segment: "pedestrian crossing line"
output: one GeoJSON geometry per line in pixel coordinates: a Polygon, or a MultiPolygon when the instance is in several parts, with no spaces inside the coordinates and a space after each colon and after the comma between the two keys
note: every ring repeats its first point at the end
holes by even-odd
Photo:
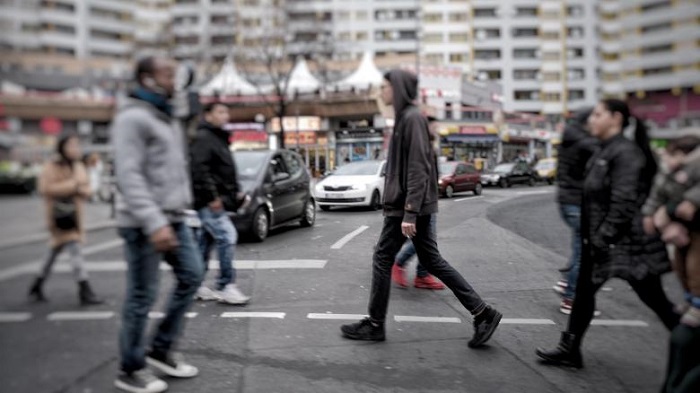
{"type": "Polygon", "coordinates": [[[52,321],[73,321],[96,320],[104,320],[113,318],[115,315],[115,313],[110,311],[95,311],[93,312],[56,312],[52,313],[47,316],[47,320],[52,321]]]}
{"type": "Polygon", "coordinates": [[[455,201],[453,202],[460,202],[464,201],[473,200],[481,199],[484,197],[480,196],[473,196],[471,197],[467,197],[453,200],[455,201]]]}
{"type": "Polygon", "coordinates": [[[185,314],[185,318],[192,319],[196,318],[198,315],[198,313],[196,312],[188,312],[185,314]]]}
{"type": "Polygon", "coordinates": [[[32,318],[32,314],[28,312],[4,312],[0,314],[0,323],[23,322],[27,321],[32,318]]]}
{"type": "Polygon", "coordinates": [[[280,319],[284,319],[287,313],[279,312],[225,312],[220,315],[221,318],[265,318],[280,319]]]}
{"type": "Polygon", "coordinates": [[[532,319],[510,318],[503,318],[500,323],[502,324],[525,325],[556,325],[555,321],[548,319],[532,319]]]}
{"type": "Polygon", "coordinates": [[[341,248],[344,246],[354,238],[359,235],[366,230],[369,229],[369,226],[363,225],[359,227],[359,228],[343,237],[330,247],[335,250],[343,249],[341,248]]]}
{"type": "Polygon", "coordinates": [[[448,317],[432,317],[410,316],[406,316],[396,315],[393,319],[397,322],[422,322],[445,323],[456,323],[458,324],[463,322],[460,318],[448,317]]]}
{"type": "Polygon", "coordinates": [[[307,316],[308,319],[325,320],[360,320],[368,317],[367,315],[357,314],[345,314],[323,313],[309,313],[307,316]]]}
{"type": "Polygon", "coordinates": [[[626,327],[646,327],[650,326],[646,322],[637,320],[608,320],[594,319],[591,323],[591,325],[598,326],[626,327]]]}

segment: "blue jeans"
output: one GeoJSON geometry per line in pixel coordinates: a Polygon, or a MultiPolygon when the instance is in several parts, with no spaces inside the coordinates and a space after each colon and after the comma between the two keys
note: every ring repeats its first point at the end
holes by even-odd
{"type": "MultiPolygon", "coordinates": [[[[399,252],[396,257],[396,263],[398,266],[403,268],[412,257],[416,255],[415,247],[412,241],[407,240],[399,252]]],[[[429,275],[427,269],[421,264],[419,259],[416,269],[416,277],[425,277],[429,275]]],[[[436,232],[436,215],[432,214],[430,217],[429,231],[435,236],[436,232]]]]}
{"type": "Polygon", "coordinates": [[[562,218],[572,231],[571,246],[572,253],[570,263],[571,268],[567,274],[567,281],[568,285],[564,294],[564,298],[571,300],[574,298],[579,273],[581,256],[581,207],[577,205],[560,205],[560,213],[562,218]]]}
{"type": "Polygon", "coordinates": [[[231,220],[226,212],[213,212],[208,208],[204,208],[198,211],[202,226],[202,230],[200,234],[199,244],[205,266],[205,271],[208,270],[208,265],[209,255],[212,243],[216,245],[218,254],[220,269],[219,277],[217,281],[217,290],[223,290],[226,285],[236,282],[236,271],[233,264],[235,249],[238,239],[238,234],[231,220]]]}
{"type": "Polygon", "coordinates": [[[144,234],[140,228],[119,228],[119,234],[125,241],[124,249],[128,267],[126,300],[123,307],[122,324],[119,341],[121,357],[121,370],[129,373],[145,368],[145,358],[144,332],[148,319],[148,314],[158,295],[160,261],[164,259],[172,267],[177,283],[167,306],[167,313],[160,323],[151,346],[152,351],[167,354],[182,331],[184,316],[191,304],[204,275],[203,266],[200,253],[189,228],[183,224],[172,225],[180,245],[173,251],[163,254],[154,249],[148,235],[144,234]]]}

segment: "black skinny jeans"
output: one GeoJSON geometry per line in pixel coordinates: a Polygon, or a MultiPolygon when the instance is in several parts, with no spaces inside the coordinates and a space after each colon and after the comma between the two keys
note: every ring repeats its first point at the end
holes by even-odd
{"type": "MultiPolygon", "coordinates": [[[[465,279],[445,260],[441,256],[437,247],[436,234],[430,230],[430,216],[418,216],[416,224],[417,234],[412,240],[421,263],[429,273],[441,280],[455,295],[465,308],[474,315],[479,313],[487,306],[465,279]]],[[[387,312],[391,283],[391,270],[394,263],[394,258],[406,240],[401,230],[402,218],[398,217],[385,217],[382,231],[373,256],[373,269],[372,286],[369,307],[369,314],[373,322],[383,323],[387,312]]]]}
{"type": "MultiPolygon", "coordinates": [[[[582,262],[580,269],[576,292],[568,327],[567,332],[576,335],[575,345],[580,346],[584,335],[593,318],[595,310],[595,296],[604,283],[594,284],[592,280],[592,266],[590,262],[582,262]]],[[[673,330],[679,323],[680,317],[674,310],[674,306],[668,299],[663,289],[660,276],[650,275],[641,280],[629,280],[628,282],[642,302],[656,314],[669,331],[673,330]]]]}

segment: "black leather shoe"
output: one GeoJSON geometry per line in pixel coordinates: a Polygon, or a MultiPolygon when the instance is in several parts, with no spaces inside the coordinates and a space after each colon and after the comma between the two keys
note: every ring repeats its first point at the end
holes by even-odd
{"type": "Polygon", "coordinates": [[[475,317],[474,322],[474,328],[475,332],[473,338],[469,341],[468,346],[471,348],[477,348],[485,344],[490,339],[497,328],[502,318],[502,314],[496,310],[488,306],[482,313],[475,317]]]}
{"type": "Polygon", "coordinates": [[[365,318],[359,322],[341,326],[341,331],[344,337],[352,340],[375,341],[385,341],[385,332],[383,324],[373,324],[369,318],[365,318]]]}
{"type": "Polygon", "coordinates": [[[565,332],[562,334],[560,342],[556,349],[549,351],[539,348],[536,351],[537,356],[541,358],[542,363],[553,366],[566,367],[570,367],[580,369],[584,367],[582,357],[580,350],[580,342],[575,335],[565,332]]]}

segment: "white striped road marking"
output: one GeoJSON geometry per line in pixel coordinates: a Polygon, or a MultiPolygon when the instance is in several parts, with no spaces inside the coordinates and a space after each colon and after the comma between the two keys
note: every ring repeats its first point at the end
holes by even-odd
{"type": "Polygon", "coordinates": [[[363,225],[354,231],[345,236],[332,245],[331,248],[336,250],[340,249],[354,238],[369,228],[368,226],[363,225]]]}
{"type": "MultiPolygon", "coordinates": [[[[253,260],[246,260],[234,261],[234,265],[236,269],[251,270],[291,269],[323,269],[327,263],[327,260],[317,260],[295,259],[290,260],[261,260],[257,261],[253,260]]],[[[215,260],[211,260],[209,264],[211,269],[219,269],[219,261],[215,260]]]]}
{"type": "Polygon", "coordinates": [[[521,196],[540,195],[553,193],[555,191],[552,189],[548,190],[530,191],[521,191],[516,193],[516,195],[521,196]]]}
{"type": "Polygon", "coordinates": [[[531,319],[509,318],[503,318],[500,323],[503,324],[511,324],[534,325],[556,325],[556,323],[549,319],[531,319]]]}
{"type": "Polygon", "coordinates": [[[650,326],[646,322],[637,320],[608,320],[594,319],[591,323],[591,325],[602,326],[615,326],[636,327],[646,327],[650,326]]]}
{"type": "Polygon", "coordinates": [[[199,315],[198,314],[197,312],[187,312],[185,315],[186,318],[191,319],[195,318],[199,315]]]}
{"type": "Polygon", "coordinates": [[[432,317],[410,316],[404,316],[397,315],[393,318],[397,322],[424,322],[447,323],[456,323],[458,324],[462,322],[460,318],[450,317],[432,317]]]}
{"type": "Polygon", "coordinates": [[[115,313],[110,311],[97,311],[93,312],[55,312],[48,315],[47,318],[50,321],[69,321],[76,320],[74,321],[87,320],[102,320],[109,319],[114,317],[115,313]]]}
{"type": "Polygon", "coordinates": [[[367,317],[367,315],[357,314],[344,314],[322,313],[309,313],[307,316],[308,319],[329,320],[359,320],[363,319],[367,317]]]}
{"type": "Polygon", "coordinates": [[[124,243],[122,239],[114,239],[106,242],[84,247],[82,251],[82,255],[91,255],[99,253],[117,247],[121,247],[124,243]]]}
{"type": "Polygon", "coordinates": [[[165,317],[165,313],[162,312],[152,311],[150,313],[149,311],[148,317],[151,319],[161,319],[165,317]]]}
{"type": "Polygon", "coordinates": [[[32,318],[32,314],[28,312],[4,312],[0,314],[0,323],[17,322],[23,322],[28,320],[32,318]]]}
{"type": "Polygon", "coordinates": [[[287,313],[279,312],[225,312],[220,315],[221,318],[265,318],[284,319],[287,313]]]}
{"type": "Polygon", "coordinates": [[[470,197],[463,198],[457,199],[455,199],[454,202],[458,202],[470,200],[474,200],[484,198],[481,196],[474,196],[470,197]]]}

